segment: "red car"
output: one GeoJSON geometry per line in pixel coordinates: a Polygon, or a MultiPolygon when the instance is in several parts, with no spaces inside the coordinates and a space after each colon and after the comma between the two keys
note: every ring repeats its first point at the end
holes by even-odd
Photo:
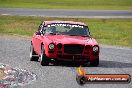
{"type": "Polygon", "coordinates": [[[31,41],[30,54],[30,60],[33,61],[37,61],[39,60],[42,66],[48,65],[51,60],[60,61],[69,61],[76,62],[80,64],[84,64],[90,62],[90,65],[93,66],[98,66],[99,62],[99,47],[95,39],[90,36],[90,33],[87,25],[83,23],[79,22],[67,21],[45,21],[41,23],[36,33],[34,33],[34,34],[31,41]]]}

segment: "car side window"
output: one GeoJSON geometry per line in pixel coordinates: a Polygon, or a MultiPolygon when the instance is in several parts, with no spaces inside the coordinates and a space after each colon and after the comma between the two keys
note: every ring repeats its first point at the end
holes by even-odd
{"type": "Polygon", "coordinates": [[[43,21],[38,28],[37,32],[35,33],[38,35],[44,34],[43,33],[43,28],[44,26],[43,21]]]}

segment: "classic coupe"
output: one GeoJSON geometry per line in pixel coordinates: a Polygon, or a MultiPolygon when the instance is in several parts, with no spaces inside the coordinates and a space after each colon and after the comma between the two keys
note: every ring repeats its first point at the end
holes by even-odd
{"type": "Polygon", "coordinates": [[[81,22],[65,21],[43,21],[39,26],[37,30],[37,32],[35,32],[31,40],[30,53],[30,60],[33,61],[37,61],[39,60],[42,66],[44,66],[49,65],[49,64],[51,60],[68,62],[73,62],[81,64],[85,64],[90,63],[91,66],[98,66],[99,64],[99,46],[97,42],[94,38],[91,37],[89,29],[87,25],[81,22]]]}

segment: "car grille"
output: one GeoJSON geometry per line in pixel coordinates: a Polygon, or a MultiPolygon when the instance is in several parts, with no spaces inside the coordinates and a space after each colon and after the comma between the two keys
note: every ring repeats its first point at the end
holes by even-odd
{"type": "Polygon", "coordinates": [[[83,53],[84,45],[74,44],[65,44],[64,47],[64,53],[71,54],[82,54],[83,53]]]}

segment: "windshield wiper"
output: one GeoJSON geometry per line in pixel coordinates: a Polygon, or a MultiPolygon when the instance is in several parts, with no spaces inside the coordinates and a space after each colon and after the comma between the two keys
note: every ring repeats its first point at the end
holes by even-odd
{"type": "Polygon", "coordinates": [[[87,35],[68,35],[71,36],[79,36],[86,37],[90,37],[87,35]]]}
{"type": "Polygon", "coordinates": [[[80,35],[83,37],[90,37],[87,35],[80,35]]]}
{"type": "Polygon", "coordinates": [[[77,35],[68,35],[71,36],[79,36],[77,35]]]}
{"type": "Polygon", "coordinates": [[[56,35],[56,33],[50,33],[48,34],[55,35],[56,35]]]}

